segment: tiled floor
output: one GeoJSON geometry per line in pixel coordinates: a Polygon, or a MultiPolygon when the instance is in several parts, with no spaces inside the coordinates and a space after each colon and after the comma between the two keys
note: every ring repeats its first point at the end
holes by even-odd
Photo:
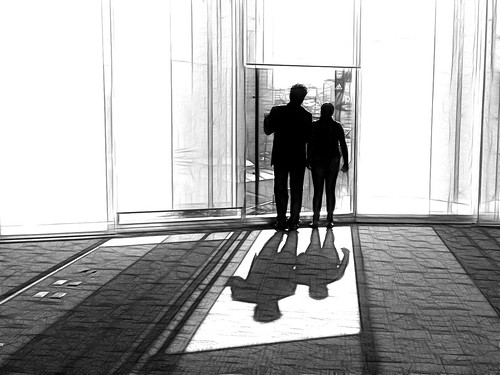
{"type": "Polygon", "coordinates": [[[466,226],[354,225],[336,227],[329,233],[322,227],[317,233],[303,227],[293,234],[275,232],[271,230],[238,230],[212,233],[170,234],[103,240],[59,241],[19,244],[0,244],[0,373],[93,373],[275,374],[500,374],[500,228],[466,226]],[[337,281],[328,280],[325,294],[310,294],[311,285],[337,272],[337,281]],[[256,314],[257,301],[274,307],[263,315],[256,314]],[[240,276],[238,292],[225,284],[234,285],[234,276],[240,276]],[[347,254],[345,273],[337,271],[347,254]],[[266,317],[273,321],[263,322],[259,316],[266,317]]]}

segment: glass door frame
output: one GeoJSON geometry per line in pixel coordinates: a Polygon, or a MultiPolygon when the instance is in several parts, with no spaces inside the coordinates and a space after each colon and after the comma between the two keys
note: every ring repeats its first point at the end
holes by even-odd
{"type": "MultiPolygon", "coordinates": [[[[258,17],[259,11],[264,16],[263,2],[255,1],[255,16],[253,28],[255,38],[252,51],[247,38],[243,37],[244,60],[245,71],[253,68],[256,72],[255,77],[256,81],[255,102],[255,120],[253,124],[247,124],[248,127],[253,125],[255,134],[255,143],[254,150],[256,162],[254,188],[256,201],[254,206],[258,206],[260,165],[258,134],[262,131],[262,124],[258,117],[259,109],[258,99],[259,95],[258,74],[259,69],[280,67],[307,68],[349,69],[351,70],[355,81],[354,90],[354,114],[352,126],[351,148],[349,164],[353,175],[350,198],[351,213],[335,215],[340,221],[355,221],[357,214],[357,199],[356,195],[357,177],[356,161],[358,154],[358,127],[360,116],[359,110],[360,106],[361,50],[361,0],[354,0],[353,40],[353,48],[352,65],[342,65],[272,64],[260,63],[256,61],[263,58],[263,54],[255,46],[260,38],[263,45],[264,41],[263,20],[258,17]],[[250,61],[249,54],[253,53],[255,61],[250,61]]],[[[245,177],[245,202],[242,213],[242,220],[249,222],[258,222],[267,221],[276,214],[248,215],[247,182],[245,177]]],[[[248,29],[249,24],[248,5],[249,0],[243,0],[243,6],[245,25],[243,36],[250,36],[248,29]]],[[[305,218],[313,214],[304,212],[300,215],[305,218]]],[[[245,159],[249,150],[245,149],[245,159]]],[[[245,176],[247,167],[245,164],[245,176]]]]}
{"type": "MultiPolygon", "coordinates": [[[[356,217],[356,195],[357,173],[356,165],[357,155],[357,141],[359,117],[359,90],[360,66],[344,66],[302,65],[265,64],[255,63],[246,63],[246,70],[255,70],[255,92],[251,99],[255,99],[255,113],[253,123],[248,122],[246,127],[253,127],[254,136],[253,143],[254,141],[253,150],[248,150],[248,139],[246,143],[247,147],[245,151],[245,156],[249,152],[253,152],[255,160],[254,172],[255,180],[250,182],[245,181],[245,195],[249,191],[248,184],[254,184],[253,188],[255,196],[255,207],[257,212],[254,214],[249,214],[248,199],[245,199],[245,205],[242,214],[242,219],[249,222],[268,220],[275,217],[275,213],[258,213],[260,189],[259,185],[261,164],[261,146],[259,140],[259,136],[263,131],[263,125],[259,115],[261,109],[259,105],[259,69],[270,69],[278,67],[303,68],[309,69],[324,68],[337,70],[351,70],[354,82],[354,105],[353,110],[354,114],[352,122],[351,133],[351,148],[349,158],[349,170],[352,174],[352,185],[350,189],[350,205],[351,209],[349,213],[343,213],[334,216],[340,221],[354,221],[356,217]]],[[[312,217],[312,212],[304,212],[304,207],[300,217],[307,218],[312,217]]]]}

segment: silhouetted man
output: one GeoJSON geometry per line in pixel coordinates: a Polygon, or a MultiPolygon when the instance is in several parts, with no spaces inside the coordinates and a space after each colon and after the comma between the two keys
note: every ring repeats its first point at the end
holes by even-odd
{"type": "Polygon", "coordinates": [[[254,258],[246,279],[236,276],[230,277],[226,285],[230,286],[233,300],[256,304],[254,311],[254,320],[262,322],[270,322],[278,319],[281,315],[279,308],[278,301],[294,294],[297,286],[295,278],[295,266],[298,236],[297,231],[290,232],[284,245],[279,253],[278,249],[284,234],[284,231],[278,231],[268,240],[260,252],[254,258]]]}
{"type": "Polygon", "coordinates": [[[320,238],[318,229],[312,229],[310,244],[304,253],[298,255],[296,270],[297,283],[309,286],[309,294],[312,299],[325,299],[328,295],[328,284],[339,280],[344,276],[345,270],[348,264],[350,252],[345,248],[341,249],[344,255],[341,262],[334,244],[334,237],[332,229],[327,229],[327,231],[323,247],[321,247],[320,238]]]}
{"type": "Polygon", "coordinates": [[[348,170],[348,151],[343,126],[338,122],[333,120],[334,106],[330,103],[324,103],[321,107],[320,119],[312,124],[312,131],[310,140],[307,150],[307,160],[308,166],[311,170],[314,190],[313,199],[313,220],[311,224],[313,228],[318,226],[322,202],[323,190],[325,187],[326,198],[327,218],[327,228],[333,227],[333,214],[336,202],[335,193],[336,180],[338,175],[340,163],[340,155],[339,146],[342,153],[343,161],[342,172],[346,173],[348,170]]]}
{"type": "Polygon", "coordinates": [[[307,93],[307,89],[304,85],[296,84],[290,89],[290,102],[286,105],[273,107],[264,121],[264,130],[266,135],[274,134],[271,163],[274,167],[274,190],[277,212],[276,230],[286,230],[286,216],[288,201],[288,179],[290,179],[290,193],[291,197],[290,208],[290,217],[288,225],[289,230],[294,230],[298,228],[301,208],[304,176],[306,164],[306,145],[310,134],[312,122],[312,115],[305,109],[301,105],[307,93]]]}

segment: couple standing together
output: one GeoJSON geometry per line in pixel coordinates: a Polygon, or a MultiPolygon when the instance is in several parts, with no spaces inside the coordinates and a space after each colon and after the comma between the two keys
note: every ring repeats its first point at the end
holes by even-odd
{"type": "Polygon", "coordinates": [[[271,163],[274,167],[274,192],[277,210],[277,220],[273,227],[279,230],[294,230],[298,229],[301,208],[305,167],[311,169],[314,189],[313,200],[313,216],[312,227],[318,227],[323,191],[326,191],[327,227],[333,227],[333,213],[335,206],[335,187],[340,164],[340,157],[339,144],[342,153],[343,163],[342,172],[348,172],[348,152],[343,128],[341,124],[333,120],[334,106],[330,103],[326,103],[321,106],[321,112],[319,121],[312,122],[312,114],[301,106],[307,94],[307,88],[301,84],[295,84],[290,91],[290,100],[288,104],[273,107],[264,121],[264,130],[266,135],[274,134],[271,163]],[[287,222],[286,216],[288,201],[288,179],[290,183],[290,217],[287,222]]]}

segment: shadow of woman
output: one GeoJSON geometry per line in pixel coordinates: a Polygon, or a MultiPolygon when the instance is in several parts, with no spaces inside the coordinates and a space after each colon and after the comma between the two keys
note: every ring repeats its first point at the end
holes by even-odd
{"type": "Polygon", "coordinates": [[[316,227],[311,233],[310,243],[306,251],[297,257],[296,273],[297,283],[309,286],[309,294],[312,299],[323,299],[328,297],[328,285],[342,278],[349,261],[350,251],[345,248],[341,249],[344,255],[341,261],[334,243],[335,238],[331,228],[327,229],[326,236],[322,247],[320,241],[319,231],[316,227]]]}
{"type": "Polygon", "coordinates": [[[296,289],[295,269],[298,237],[297,231],[292,231],[288,233],[286,241],[282,249],[278,252],[279,247],[284,235],[285,231],[277,231],[266,243],[258,254],[254,256],[249,272],[245,280],[238,276],[234,276],[229,279],[226,285],[231,287],[232,299],[238,301],[256,304],[254,311],[254,320],[261,322],[270,322],[279,319],[282,315],[280,311],[278,301],[294,294],[296,289]]]}

